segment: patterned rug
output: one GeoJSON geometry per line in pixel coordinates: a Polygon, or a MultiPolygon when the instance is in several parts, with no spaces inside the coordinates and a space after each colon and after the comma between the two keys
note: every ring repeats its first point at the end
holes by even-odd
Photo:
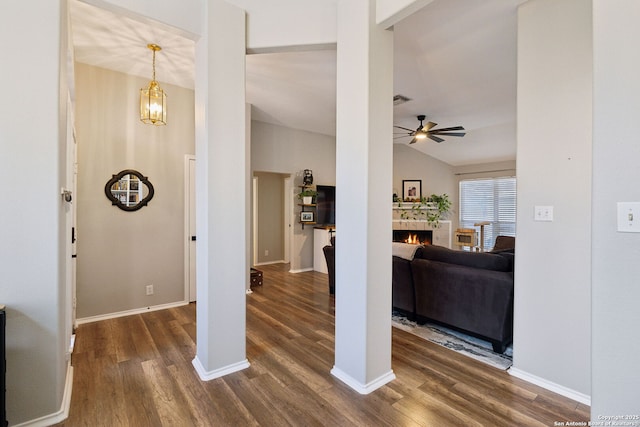
{"type": "Polygon", "coordinates": [[[414,335],[455,351],[499,369],[506,370],[512,365],[512,360],[513,350],[511,344],[506,350],[504,354],[500,354],[493,352],[491,343],[465,334],[442,326],[428,323],[420,325],[397,313],[393,313],[392,318],[392,326],[410,333],[414,335]]]}

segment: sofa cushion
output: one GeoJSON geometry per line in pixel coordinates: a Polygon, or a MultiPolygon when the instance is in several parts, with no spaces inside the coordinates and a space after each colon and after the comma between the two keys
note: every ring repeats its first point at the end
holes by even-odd
{"type": "Polygon", "coordinates": [[[433,245],[425,245],[419,253],[416,253],[416,258],[419,258],[448,263],[482,269],[507,272],[512,270],[510,260],[496,254],[472,252],[453,250],[441,246],[433,245]]]}

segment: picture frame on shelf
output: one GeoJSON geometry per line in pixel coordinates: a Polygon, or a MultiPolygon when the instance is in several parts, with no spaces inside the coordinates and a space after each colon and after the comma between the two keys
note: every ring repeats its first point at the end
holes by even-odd
{"type": "Polygon", "coordinates": [[[314,222],[314,213],[311,211],[304,211],[300,213],[300,222],[304,222],[302,223],[309,222],[314,222]]]}
{"type": "Polygon", "coordinates": [[[403,191],[403,196],[402,201],[410,202],[413,201],[419,201],[422,197],[422,180],[402,180],[403,187],[402,185],[403,191]]]}

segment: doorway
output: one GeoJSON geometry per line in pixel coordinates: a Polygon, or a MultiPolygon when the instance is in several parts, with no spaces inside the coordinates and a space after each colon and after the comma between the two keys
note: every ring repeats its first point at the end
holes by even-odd
{"type": "Polygon", "coordinates": [[[291,208],[292,202],[290,196],[291,178],[289,174],[266,172],[254,172],[253,185],[253,265],[261,265],[279,263],[288,263],[290,258],[291,208]]]}

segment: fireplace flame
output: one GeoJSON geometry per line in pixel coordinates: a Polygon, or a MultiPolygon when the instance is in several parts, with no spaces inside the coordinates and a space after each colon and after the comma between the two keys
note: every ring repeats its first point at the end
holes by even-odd
{"type": "Polygon", "coordinates": [[[397,230],[393,230],[393,241],[411,244],[422,245],[432,245],[431,241],[432,235],[431,231],[419,231],[397,230]]]}
{"type": "Polygon", "coordinates": [[[411,232],[405,241],[405,243],[412,244],[419,244],[421,243],[418,238],[417,234],[411,234],[411,232]]]}

